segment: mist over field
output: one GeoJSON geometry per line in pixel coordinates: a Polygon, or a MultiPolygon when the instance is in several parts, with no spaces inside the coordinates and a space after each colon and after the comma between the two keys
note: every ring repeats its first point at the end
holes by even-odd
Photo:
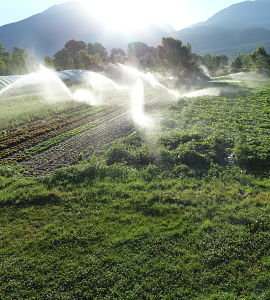
{"type": "MultiPolygon", "coordinates": [[[[0,27],[0,299],[266,299],[270,299],[269,247],[270,233],[270,178],[270,103],[269,2],[265,0],[247,1],[236,3],[220,11],[206,21],[176,32],[164,19],[169,3],[140,5],[133,3],[131,12],[129,1],[119,1],[113,3],[75,2],[60,4],[27,19],[0,27]]],[[[189,11],[182,1],[182,9],[187,17],[189,11]]]]}

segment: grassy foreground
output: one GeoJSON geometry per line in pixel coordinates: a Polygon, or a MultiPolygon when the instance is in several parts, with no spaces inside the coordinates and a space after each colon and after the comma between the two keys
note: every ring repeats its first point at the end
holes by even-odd
{"type": "Polygon", "coordinates": [[[44,178],[24,178],[17,167],[1,166],[0,171],[0,261],[0,298],[7,299],[270,299],[270,182],[269,175],[270,153],[269,149],[270,125],[270,90],[266,89],[243,98],[207,97],[190,100],[181,100],[169,107],[163,115],[162,133],[153,139],[144,138],[142,132],[113,144],[97,156],[76,166],[60,170],[44,178]]]}

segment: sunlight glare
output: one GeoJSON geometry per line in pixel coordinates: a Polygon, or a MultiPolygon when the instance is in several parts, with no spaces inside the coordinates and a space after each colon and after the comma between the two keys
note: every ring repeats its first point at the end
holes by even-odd
{"type": "Polygon", "coordinates": [[[158,4],[157,1],[149,0],[150,1],[136,0],[138,1],[119,0],[111,1],[101,0],[93,2],[84,0],[82,3],[84,7],[88,11],[103,22],[109,30],[129,33],[138,30],[142,29],[148,24],[157,24],[164,19],[165,14],[163,5],[158,4]]]}

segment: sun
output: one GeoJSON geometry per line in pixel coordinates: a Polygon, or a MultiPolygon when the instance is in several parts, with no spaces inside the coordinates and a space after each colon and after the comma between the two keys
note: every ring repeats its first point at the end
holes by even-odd
{"type": "Polygon", "coordinates": [[[90,1],[85,0],[81,2],[84,8],[90,13],[102,21],[106,26],[108,30],[130,33],[131,32],[142,29],[148,24],[157,24],[161,20],[162,10],[158,4],[157,6],[157,1],[147,0],[149,1],[143,0],[130,1],[128,0],[102,0],[90,1]]]}

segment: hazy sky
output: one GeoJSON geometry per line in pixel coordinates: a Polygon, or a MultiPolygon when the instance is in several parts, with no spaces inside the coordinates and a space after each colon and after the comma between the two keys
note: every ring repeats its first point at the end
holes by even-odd
{"type": "MultiPolygon", "coordinates": [[[[150,14],[155,11],[158,16],[161,16],[168,21],[177,29],[179,29],[207,19],[220,10],[234,3],[243,2],[238,0],[168,0],[164,1],[154,0],[135,0],[125,0],[125,3],[130,2],[130,7],[135,4],[141,6],[142,11],[146,7],[150,14]],[[151,9],[154,5],[155,8],[151,9]]],[[[0,0],[0,26],[9,23],[21,20],[35,14],[43,11],[54,4],[65,2],[72,2],[72,0],[0,0]]],[[[88,0],[89,6],[100,1],[106,2],[110,5],[109,10],[111,10],[112,3],[117,3],[117,0],[88,0]]],[[[106,8],[106,5],[102,6],[106,8]]]]}

